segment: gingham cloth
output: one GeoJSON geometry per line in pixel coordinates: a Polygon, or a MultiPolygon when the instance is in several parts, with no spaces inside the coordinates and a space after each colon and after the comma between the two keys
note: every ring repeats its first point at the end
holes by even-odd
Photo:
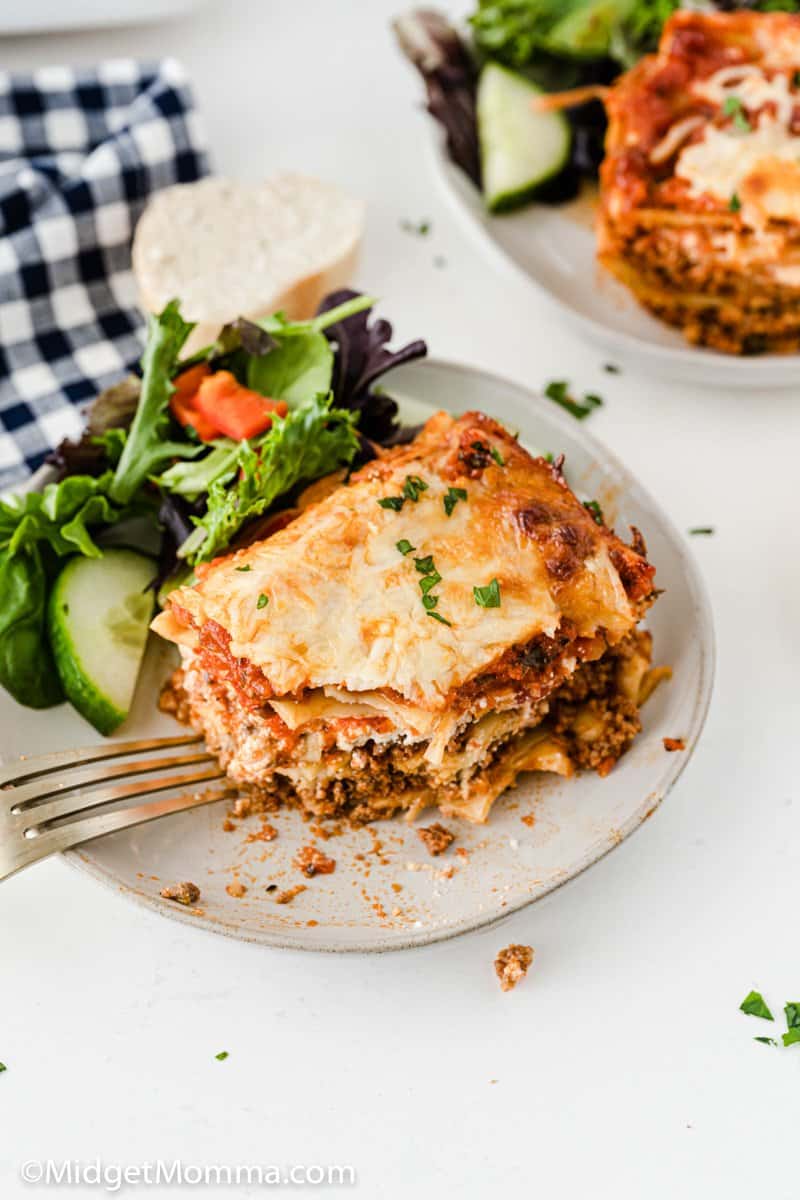
{"type": "Polygon", "coordinates": [[[150,193],[165,186],[198,178],[208,171],[204,142],[184,72],[173,59],[149,64],[126,60],[108,61],[93,69],[47,67],[25,75],[0,72],[0,491],[23,480],[65,436],[75,436],[82,426],[78,407],[134,366],[140,357],[142,324],[130,266],[130,246],[134,225],[150,193]]]}

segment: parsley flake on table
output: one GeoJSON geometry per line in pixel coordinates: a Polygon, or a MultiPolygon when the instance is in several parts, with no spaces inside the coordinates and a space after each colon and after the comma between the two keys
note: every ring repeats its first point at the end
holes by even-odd
{"type": "Polygon", "coordinates": [[[483,587],[472,587],[476,605],[485,608],[495,608],[501,606],[500,586],[498,581],[495,577],[489,584],[483,587]]]}
{"type": "Polygon", "coordinates": [[[787,1002],[784,1009],[788,1029],[796,1028],[800,1028],[800,1002],[787,1002]]]}
{"type": "Polygon", "coordinates": [[[8,1069],[4,1063],[0,1062],[0,1073],[4,1072],[8,1069]]]}
{"type": "Polygon", "coordinates": [[[713,536],[715,532],[714,527],[708,526],[703,527],[694,527],[689,529],[688,532],[690,536],[713,536]]]}
{"type": "Polygon", "coordinates": [[[784,1047],[800,1042],[800,1028],[792,1028],[782,1035],[782,1040],[784,1047]]]}
{"type": "Polygon", "coordinates": [[[778,1042],[774,1038],[762,1036],[756,1036],[753,1040],[760,1043],[769,1045],[778,1047],[778,1042]]]}
{"type": "Polygon", "coordinates": [[[265,593],[259,594],[256,607],[259,611],[264,608],[269,604],[269,598],[265,593]]]}
{"type": "Polygon", "coordinates": [[[752,990],[745,998],[740,1005],[740,1010],[748,1015],[752,1015],[770,1021],[774,1021],[774,1018],[761,993],[752,990]]]}
{"type": "Polygon", "coordinates": [[[422,220],[418,222],[414,222],[408,219],[403,219],[400,223],[401,231],[413,234],[417,236],[427,236],[431,231],[431,222],[427,220],[422,220]]]}
{"type": "Polygon", "coordinates": [[[544,390],[545,396],[563,408],[578,420],[582,420],[589,416],[596,408],[602,406],[603,402],[601,397],[593,393],[586,393],[581,400],[577,400],[570,394],[568,381],[563,380],[549,381],[544,390]]]}
{"type": "Polygon", "coordinates": [[[443,504],[446,515],[450,518],[459,500],[466,501],[468,495],[466,489],[457,487],[450,486],[447,493],[443,498],[443,504]]]}
{"type": "Polygon", "coordinates": [[[215,1055],[215,1059],[218,1061],[223,1061],[229,1057],[229,1052],[224,1050],[215,1055]]]}

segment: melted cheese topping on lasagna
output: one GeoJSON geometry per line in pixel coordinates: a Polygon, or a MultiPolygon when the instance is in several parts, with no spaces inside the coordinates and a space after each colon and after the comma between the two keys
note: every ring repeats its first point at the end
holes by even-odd
{"type": "Polygon", "coordinates": [[[797,98],[785,73],[768,78],[757,65],[726,66],[708,78],[694,83],[692,90],[695,95],[719,106],[724,113],[726,104],[735,103],[734,111],[745,113],[751,128],[724,127],[707,124],[702,139],[684,148],[678,156],[674,174],[689,183],[694,195],[707,195],[728,203],[736,195],[746,224],[760,225],[769,219],[800,221],[800,138],[790,132],[790,124],[797,98]]]}
{"type": "Polygon", "coordinates": [[[594,521],[547,462],[531,458],[502,427],[477,413],[456,421],[442,412],[431,419],[415,443],[381,458],[269,539],[212,564],[194,587],[177,589],[170,597],[172,610],[156,618],[153,627],[167,637],[191,644],[205,621],[217,622],[230,636],[229,653],[262,668],[276,697],[298,696],[306,688],[327,688],[327,700],[360,700],[387,711],[374,693],[388,689],[395,696],[430,710],[446,708],[451,691],[480,673],[507,651],[542,634],[552,636],[566,617],[580,636],[592,636],[601,628],[610,642],[620,640],[637,619],[612,556],[623,555],[650,574],[646,562],[594,521]],[[420,573],[413,560],[430,556],[441,579],[429,593],[439,597],[436,610],[449,624],[432,619],[424,607],[420,573]],[[397,511],[379,505],[381,498],[401,496],[406,478],[416,475],[428,486],[397,511]],[[498,607],[480,607],[472,591],[498,580],[501,601],[498,607]],[[469,467],[470,448],[478,442],[495,450],[503,465],[486,455],[480,470],[469,467]],[[448,517],[443,501],[452,485],[468,492],[448,517]],[[397,547],[405,538],[415,549],[405,554],[397,547]]]}

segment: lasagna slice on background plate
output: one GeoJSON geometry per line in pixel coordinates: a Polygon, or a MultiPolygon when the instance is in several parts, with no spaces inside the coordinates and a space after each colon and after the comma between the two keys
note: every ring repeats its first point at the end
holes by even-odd
{"type": "Polygon", "coordinates": [[[162,706],[201,731],[231,778],[250,792],[255,808],[290,803],[318,816],[346,816],[360,822],[435,805],[448,815],[484,822],[494,801],[523,771],[542,770],[568,776],[581,767],[606,774],[640,729],[638,707],[659,672],[650,670],[650,635],[635,628],[655,596],[653,574],[638,531],[629,547],[599,522],[568,488],[558,463],[531,457],[500,424],[476,412],[454,419],[443,411],[431,417],[416,440],[375,460],[271,537],[200,568],[197,584],[174,591],[152,627],[181,647],[182,663],[162,697],[162,706]]]}
{"type": "Polygon", "coordinates": [[[644,58],[618,81],[605,100],[610,120],[602,169],[599,258],[658,317],[681,328],[689,341],[732,353],[789,352],[800,350],[800,16],[781,13],[704,14],[678,11],[664,26],[658,53],[644,58]]]}

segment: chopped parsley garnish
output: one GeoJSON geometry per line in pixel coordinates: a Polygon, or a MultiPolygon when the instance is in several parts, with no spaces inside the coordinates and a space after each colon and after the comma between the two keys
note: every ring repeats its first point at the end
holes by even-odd
{"type": "Polygon", "coordinates": [[[733,95],[727,97],[724,102],[722,110],[723,114],[727,117],[731,117],[735,128],[743,132],[750,132],[752,127],[744,111],[743,105],[741,99],[737,96],[733,95]]]}
{"type": "Polygon", "coordinates": [[[427,615],[434,617],[442,623],[450,626],[451,623],[434,611],[438,604],[440,598],[431,594],[433,589],[441,582],[442,578],[435,566],[432,555],[414,559],[415,567],[422,577],[419,582],[420,589],[422,594],[422,603],[427,615]]]}
{"type": "Polygon", "coordinates": [[[497,579],[493,578],[489,584],[483,587],[473,587],[473,593],[476,604],[481,607],[486,608],[493,608],[500,607],[501,602],[500,587],[497,579]]]}
{"type": "Polygon", "coordinates": [[[250,564],[239,566],[234,569],[239,572],[248,572],[252,569],[250,564]]]}
{"type": "Polygon", "coordinates": [[[396,543],[397,550],[404,556],[416,549],[407,539],[402,539],[396,543]]]}
{"type": "Polygon", "coordinates": [[[502,468],[505,464],[505,460],[499,450],[494,446],[490,446],[490,453],[494,461],[502,468]]]}
{"type": "Polygon", "coordinates": [[[800,1028],[792,1028],[782,1035],[782,1042],[785,1047],[800,1042],[800,1028]]]}
{"type": "Polygon", "coordinates": [[[621,369],[618,365],[609,362],[604,364],[603,367],[604,371],[610,374],[621,374],[621,369]]]}
{"type": "Polygon", "coordinates": [[[215,1059],[218,1061],[223,1061],[229,1057],[229,1052],[224,1050],[215,1055],[215,1059]]]}
{"type": "Polygon", "coordinates": [[[774,1021],[774,1018],[762,995],[756,991],[751,991],[745,998],[740,1006],[740,1010],[746,1014],[755,1016],[770,1021],[774,1021]]]}
{"type": "Polygon", "coordinates": [[[583,507],[590,513],[597,524],[602,526],[604,523],[604,517],[603,512],[599,503],[596,499],[583,502],[583,507]]]}
{"type": "Polygon", "coordinates": [[[788,1029],[800,1028],[800,1002],[787,1002],[784,1009],[788,1029]]]}
{"type": "Polygon", "coordinates": [[[451,486],[443,499],[443,504],[446,515],[450,517],[459,500],[463,501],[467,501],[467,493],[466,489],[451,486]]]}
{"type": "Polygon", "coordinates": [[[778,1042],[774,1039],[769,1037],[761,1036],[757,1036],[753,1039],[760,1043],[769,1045],[774,1046],[778,1046],[778,1042]]]}
{"type": "Polygon", "coordinates": [[[420,586],[423,596],[427,596],[430,591],[440,582],[442,578],[438,571],[434,570],[433,572],[424,576],[420,581],[420,586]]]}
{"type": "Polygon", "coordinates": [[[451,627],[452,623],[438,613],[434,611],[428,611],[427,614],[428,616],[449,627],[451,627]]]}
{"type": "Polygon", "coordinates": [[[690,536],[710,536],[714,535],[715,531],[714,527],[707,526],[705,527],[694,527],[688,530],[690,536]]]}
{"type": "Polygon", "coordinates": [[[731,212],[738,213],[741,209],[741,201],[737,193],[733,192],[729,200],[728,207],[731,212]]]}
{"type": "Polygon", "coordinates": [[[4,1063],[0,1062],[0,1073],[4,1072],[8,1069],[4,1063]]]}
{"type": "Polygon", "coordinates": [[[403,497],[415,503],[417,502],[421,493],[428,489],[428,485],[419,476],[407,476],[403,488],[403,497]]]}
{"type": "Polygon", "coordinates": [[[269,598],[265,593],[259,594],[256,607],[259,611],[264,608],[269,604],[269,598]]]}
{"type": "Polygon", "coordinates": [[[405,502],[405,496],[389,496],[377,499],[377,502],[382,508],[387,509],[397,512],[401,510],[405,502]]]}
{"type": "Polygon", "coordinates": [[[582,420],[589,416],[594,409],[603,405],[601,397],[592,393],[586,393],[581,400],[577,400],[570,394],[568,381],[563,380],[554,380],[547,384],[544,391],[545,396],[553,401],[563,408],[578,420],[582,420]]]}
{"type": "Polygon", "coordinates": [[[400,222],[400,227],[402,231],[420,236],[426,236],[431,230],[431,224],[429,220],[423,220],[418,222],[414,222],[408,219],[405,219],[400,222]]]}

